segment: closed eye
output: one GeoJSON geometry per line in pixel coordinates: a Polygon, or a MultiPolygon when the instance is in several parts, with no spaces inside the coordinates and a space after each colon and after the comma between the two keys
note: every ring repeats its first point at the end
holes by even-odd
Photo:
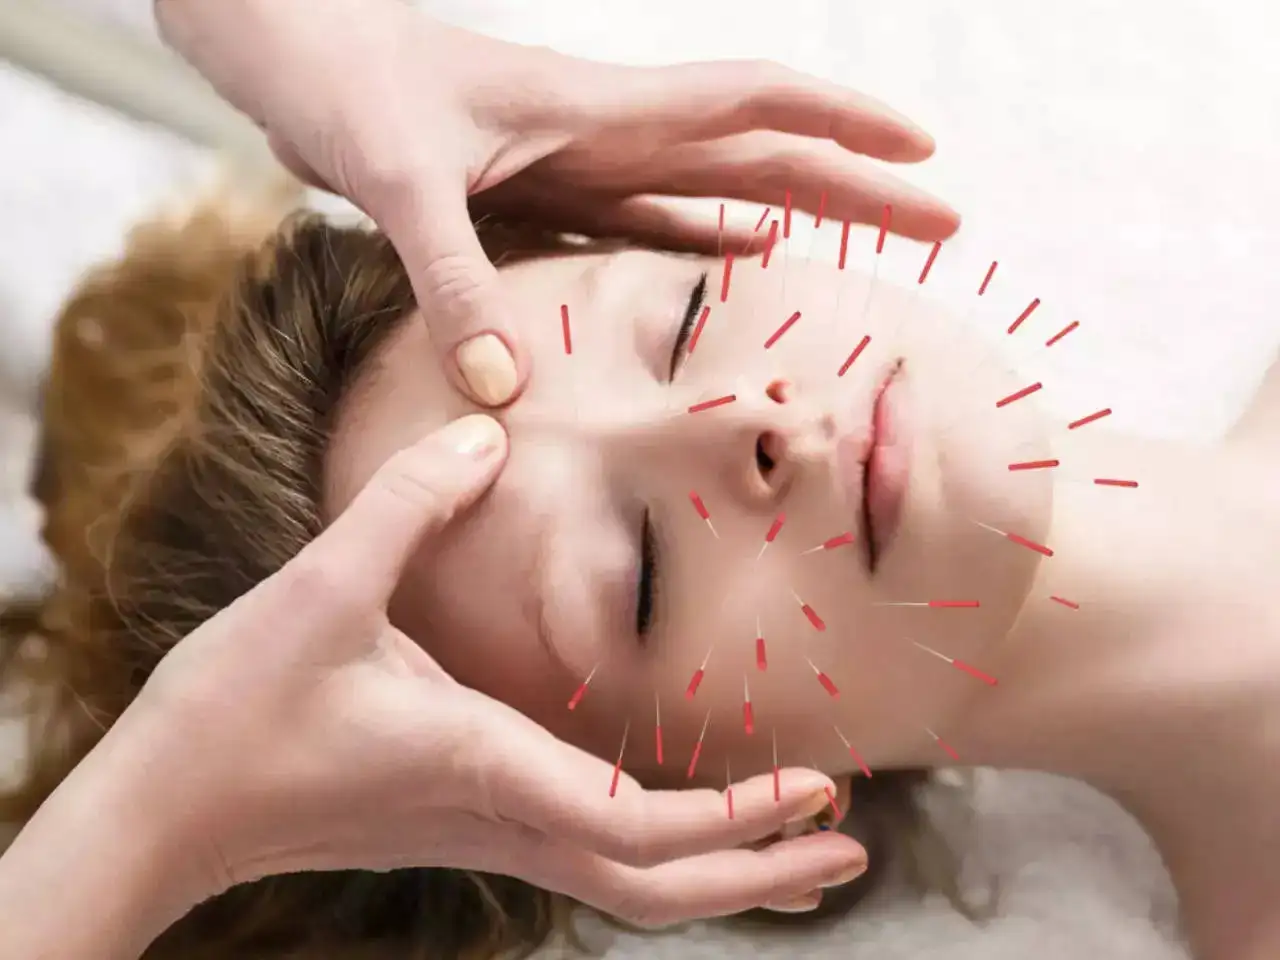
{"type": "Polygon", "coordinates": [[[641,561],[637,589],[637,603],[636,632],[642,642],[646,639],[652,624],[657,587],[656,572],[656,550],[655,539],[649,511],[646,509],[643,516],[641,534],[641,561]]]}
{"type": "Polygon", "coordinates": [[[669,380],[673,380],[686,355],[695,320],[703,306],[707,294],[708,272],[703,272],[693,289],[675,339],[670,365],[669,380]]]}

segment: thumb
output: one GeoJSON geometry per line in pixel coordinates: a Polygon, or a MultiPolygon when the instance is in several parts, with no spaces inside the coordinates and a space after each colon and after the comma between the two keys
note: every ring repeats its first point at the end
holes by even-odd
{"type": "Polygon", "coordinates": [[[353,593],[365,603],[384,606],[396,589],[405,567],[422,542],[447,526],[455,516],[475,502],[492,484],[505,460],[508,441],[501,425],[486,415],[469,415],[453,422],[393,456],[377,472],[336,521],[308,549],[320,554],[316,561],[343,570],[353,593]]]}
{"type": "Polygon", "coordinates": [[[443,367],[455,388],[484,407],[500,407],[518,398],[527,378],[528,364],[513,326],[510,306],[500,288],[497,273],[479,239],[468,208],[465,177],[451,178],[438,169],[396,181],[402,185],[392,191],[380,190],[365,209],[388,236],[409,273],[416,296],[443,367]]]}

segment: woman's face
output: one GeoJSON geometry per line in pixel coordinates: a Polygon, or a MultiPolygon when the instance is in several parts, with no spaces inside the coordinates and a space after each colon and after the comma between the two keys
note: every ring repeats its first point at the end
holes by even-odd
{"type": "MultiPolygon", "coordinates": [[[[1007,634],[1025,598],[1040,557],[979,524],[1042,542],[1051,506],[1044,471],[1011,471],[1009,465],[1046,456],[1030,399],[996,405],[1025,385],[988,358],[981,341],[911,291],[784,255],[779,246],[766,269],[759,258],[733,262],[727,297],[722,299],[724,261],[633,250],[540,257],[502,270],[535,371],[523,398],[501,416],[511,437],[509,462],[490,493],[412,563],[391,611],[394,620],[461,682],[513,705],[558,735],[613,760],[629,727],[625,768],[650,783],[684,783],[695,742],[706,728],[696,780],[718,784],[771,768],[776,748],[781,765],[819,765],[834,775],[856,768],[841,735],[870,763],[921,739],[985,685],[914,644],[981,667],[985,650],[1007,634]],[[665,763],[658,765],[654,728],[660,711],[665,763]],[[930,608],[938,601],[979,601],[979,607],[930,608]],[[749,691],[754,723],[748,734],[742,705],[749,691]],[[697,405],[727,396],[733,401],[696,411],[697,405]]],[[[396,333],[343,409],[328,470],[332,509],[340,509],[392,453],[473,408],[453,391],[436,367],[426,324],[417,316],[396,333]]]]}

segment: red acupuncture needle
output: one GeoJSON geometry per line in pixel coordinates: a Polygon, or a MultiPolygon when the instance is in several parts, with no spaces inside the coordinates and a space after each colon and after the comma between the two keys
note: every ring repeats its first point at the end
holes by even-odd
{"type": "Polygon", "coordinates": [[[1076,602],[1060,596],[1055,595],[1051,595],[1049,599],[1061,605],[1073,610],[1077,610],[1080,608],[1080,604],[1076,602]]]}
{"type": "Polygon", "coordinates": [[[887,233],[891,222],[892,214],[892,204],[885,204],[882,213],[876,247],[876,254],[878,255],[882,253],[887,233]]]}
{"type": "Polygon", "coordinates": [[[1079,321],[1073,321],[1060,331],[1045,342],[1045,348],[1051,347],[1061,340],[1080,326],[1079,321]]]}
{"type": "Polygon", "coordinates": [[[753,234],[758,234],[761,228],[767,220],[771,212],[771,207],[766,207],[760,216],[753,230],[753,234]]]}
{"type": "Polygon", "coordinates": [[[813,627],[820,632],[825,631],[825,623],[811,607],[792,591],[792,595],[800,606],[802,611],[813,627]]]}
{"type": "Polygon", "coordinates": [[[701,412],[736,402],[736,394],[729,394],[695,404],[688,408],[688,413],[692,414],[701,412]]]}
{"type": "Polygon", "coordinates": [[[719,204],[718,231],[717,256],[723,255],[723,238],[725,226],[725,221],[726,207],[723,202],[719,204]]]}
{"type": "Polygon", "coordinates": [[[693,355],[711,309],[709,305],[703,307],[698,319],[694,330],[689,342],[688,353],[693,355]]]}
{"type": "Polygon", "coordinates": [[[767,668],[766,647],[759,616],[757,616],[756,647],[756,662],[758,670],[764,672],[767,668]]]}
{"type": "Polygon", "coordinates": [[[772,335],[765,341],[764,348],[769,350],[801,317],[801,311],[794,311],[772,335]]]}
{"type": "Polygon", "coordinates": [[[806,661],[813,670],[819,682],[832,698],[836,698],[840,695],[838,689],[832,680],[814,664],[812,660],[806,657],[806,661]]]}
{"type": "Polygon", "coordinates": [[[564,347],[566,355],[572,355],[572,344],[569,309],[567,304],[562,304],[560,309],[562,322],[562,332],[564,347]]]}
{"type": "Polygon", "coordinates": [[[929,735],[938,745],[942,749],[954,760],[958,762],[960,758],[957,752],[937,734],[926,726],[925,730],[929,735]]]}
{"type": "Polygon", "coordinates": [[[711,522],[709,514],[702,500],[695,490],[688,495],[692,504],[699,515],[716,538],[719,539],[714,527],[711,522]]]}
{"type": "Polygon", "coordinates": [[[629,731],[629,719],[625,726],[621,745],[617,761],[614,767],[609,793],[609,797],[613,798],[616,794],[622,768],[623,759],[629,731]]]}
{"type": "Polygon", "coordinates": [[[1048,460],[1031,461],[1008,464],[1008,470],[1011,472],[1054,468],[1060,466],[1060,461],[1056,459],[1046,459],[1048,460]]]}
{"type": "Polygon", "coordinates": [[[824,217],[827,200],[827,193],[825,190],[821,192],[817,211],[815,218],[814,225],[815,229],[820,228],[824,217]]]}
{"type": "Polygon", "coordinates": [[[762,269],[767,269],[769,264],[773,249],[777,241],[778,227],[778,220],[773,220],[770,225],[770,229],[766,238],[764,251],[762,261],[762,269]]]}
{"type": "Polygon", "coordinates": [[[791,230],[792,198],[791,190],[786,189],[784,195],[783,239],[789,239],[791,230]]]}
{"type": "Polygon", "coordinates": [[[972,521],[977,525],[989,531],[1004,537],[1014,543],[1035,551],[1047,557],[1052,557],[1054,554],[1053,550],[1046,546],[1035,542],[1016,534],[1008,532],[978,521],[972,521]]]}
{"type": "Polygon", "coordinates": [[[802,556],[821,551],[831,550],[836,548],[854,543],[855,539],[854,534],[850,532],[846,532],[830,538],[819,545],[810,549],[803,551],[802,556]]]}
{"type": "Polygon", "coordinates": [[[858,753],[838,727],[834,727],[835,731],[850,755],[858,765],[862,773],[868,778],[872,778],[872,772],[866,762],[858,753]]]}
{"type": "Polygon", "coordinates": [[[1035,393],[1042,389],[1042,383],[1037,382],[1003,398],[996,403],[996,408],[1001,408],[1035,393]]]}
{"type": "Polygon", "coordinates": [[[725,256],[722,278],[720,299],[722,303],[726,302],[729,294],[734,255],[728,252],[725,256]]]}
{"type": "Polygon", "coordinates": [[[766,535],[765,540],[757,557],[757,561],[762,557],[769,544],[772,543],[777,536],[785,522],[785,513],[779,513],[768,531],[766,535]]]}
{"type": "Polygon", "coordinates": [[[958,669],[974,677],[991,686],[997,685],[998,681],[993,677],[962,661],[952,658],[912,639],[913,644],[920,649],[940,659],[958,669]]]}
{"type": "Polygon", "coordinates": [[[980,607],[980,600],[943,600],[934,600],[907,602],[877,602],[872,605],[877,606],[927,607],[936,609],[957,608],[965,608],[974,609],[980,607]]]}
{"type": "Polygon", "coordinates": [[[840,248],[838,263],[838,269],[842,271],[845,270],[851,225],[851,221],[845,220],[842,225],[840,248]]]}
{"type": "Polygon", "coordinates": [[[1112,414],[1111,408],[1105,408],[1094,413],[1074,421],[1068,425],[1068,430],[1074,430],[1101,419],[1112,414]]]}
{"type": "Polygon", "coordinates": [[[942,245],[940,241],[936,241],[933,246],[924,265],[918,280],[918,285],[923,285],[934,263],[942,245]]]}
{"type": "Polygon", "coordinates": [[[744,693],[743,714],[744,730],[745,734],[749,736],[754,733],[754,716],[750,696],[748,681],[744,673],[744,693]]]}
{"type": "Polygon", "coordinates": [[[586,678],[577,689],[569,701],[567,706],[570,711],[575,710],[578,705],[586,694],[588,686],[599,668],[598,664],[591,670],[586,678]]]}
{"type": "Polygon", "coordinates": [[[843,377],[848,370],[870,343],[872,338],[868,335],[864,335],[860,341],[838,370],[838,377],[843,377]]]}
{"type": "Polygon", "coordinates": [[[1139,485],[1137,481],[1109,478],[1097,478],[1093,481],[1095,485],[1116,487],[1133,488],[1137,488],[1139,485]]]}
{"type": "Polygon", "coordinates": [[[692,700],[696,694],[699,687],[705,675],[705,671],[714,647],[714,644],[709,649],[700,666],[694,673],[688,686],[685,693],[686,699],[692,700]]]}
{"type": "Polygon", "coordinates": [[[691,779],[694,777],[709,724],[711,714],[711,710],[709,709],[704,720],[704,724],[699,737],[695,745],[689,766],[687,770],[687,779],[691,779]]]}
{"type": "Polygon", "coordinates": [[[993,260],[990,265],[978,290],[978,296],[984,295],[996,271],[998,265],[998,261],[993,260]]]}
{"type": "Polygon", "coordinates": [[[1031,302],[1013,322],[1007,330],[1007,334],[1012,335],[1033,312],[1037,309],[1041,302],[1039,298],[1035,298],[1031,302]]]}
{"type": "Polygon", "coordinates": [[[660,699],[659,695],[655,693],[655,730],[656,760],[658,765],[663,765],[664,761],[663,741],[661,720],[660,713],[660,699]]]}

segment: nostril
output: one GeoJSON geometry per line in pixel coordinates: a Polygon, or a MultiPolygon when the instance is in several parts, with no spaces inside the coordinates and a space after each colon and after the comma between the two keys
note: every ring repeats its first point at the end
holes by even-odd
{"type": "Polygon", "coordinates": [[[766,396],[775,403],[782,405],[789,403],[792,397],[793,386],[789,381],[783,380],[774,380],[766,387],[765,392],[766,396]]]}
{"type": "Polygon", "coordinates": [[[756,448],[756,457],[757,465],[762,475],[767,478],[784,454],[782,438],[777,434],[767,431],[758,438],[756,448]]]}

